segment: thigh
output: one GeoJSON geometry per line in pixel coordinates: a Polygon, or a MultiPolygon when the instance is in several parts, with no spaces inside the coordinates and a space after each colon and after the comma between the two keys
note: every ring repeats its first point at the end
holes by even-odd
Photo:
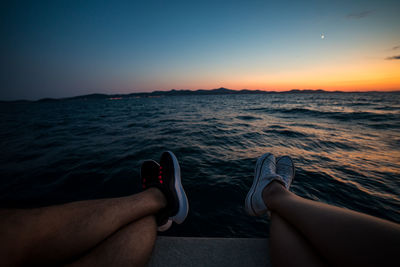
{"type": "Polygon", "coordinates": [[[326,266],[326,265],[321,257],[317,252],[300,233],[276,213],[272,213],[271,217],[270,236],[270,255],[273,266],[326,266]]]}

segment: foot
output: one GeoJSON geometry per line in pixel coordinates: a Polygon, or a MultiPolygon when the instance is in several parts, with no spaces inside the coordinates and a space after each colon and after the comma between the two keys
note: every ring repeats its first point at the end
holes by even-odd
{"type": "MultiPolygon", "coordinates": [[[[158,188],[161,192],[162,196],[166,198],[164,194],[161,189],[163,186],[160,177],[159,179],[160,169],[160,165],[156,161],[152,160],[147,160],[142,163],[141,168],[140,177],[141,175],[142,187],[144,191],[150,188],[158,188]]],[[[167,230],[172,226],[172,222],[167,216],[165,220],[165,209],[163,209],[156,215],[156,219],[158,227],[158,231],[162,232],[167,230]]]]}
{"type": "Polygon", "coordinates": [[[276,160],[276,173],[282,177],[283,179],[284,185],[288,190],[291,185],[292,182],[295,175],[295,169],[293,161],[291,157],[287,156],[281,156],[283,157],[278,157],[276,160]]]}
{"type": "Polygon", "coordinates": [[[156,187],[163,193],[167,201],[167,205],[165,209],[160,210],[156,217],[159,231],[167,231],[171,225],[173,221],[179,224],[183,222],[187,216],[189,207],[187,198],[181,182],[180,171],[180,167],[178,161],[173,153],[168,151],[163,153],[160,160],[160,164],[152,160],[143,162],[141,172],[142,180],[144,189],[151,187],[156,187]]]}
{"type": "Polygon", "coordinates": [[[283,182],[283,178],[276,173],[276,164],[274,155],[270,153],[266,153],[260,157],[257,161],[255,169],[255,174],[254,178],[253,183],[247,195],[245,203],[245,208],[248,213],[253,216],[259,216],[267,213],[268,211],[263,199],[263,189],[267,186],[273,181],[277,180],[278,181],[283,182]]]}
{"type": "Polygon", "coordinates": [[[265,187],[262,194],[264,202],[269,210],[273,210],[274,204],[284,195],[282,194],[288,193],[288,190],[292,182],[295,175],[295,170],[293,160],[288,156],[285,156],[276,158],[276,173],[283,178],[279,180],[272,181],[269,185],[265,187]]]}

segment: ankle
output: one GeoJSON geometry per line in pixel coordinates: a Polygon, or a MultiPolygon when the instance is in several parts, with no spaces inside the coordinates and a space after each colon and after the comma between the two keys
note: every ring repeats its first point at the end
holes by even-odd
{"type": "Polygon", "coordinates": [[[262,193],[263,199],[265,204],[269,210],[273,210],[274,208],[274,204],[276,201],[278,199],[288,192],[288,191],[282,184],[277,181],[272,181],[271,183],[264,188],[262,193]]]}

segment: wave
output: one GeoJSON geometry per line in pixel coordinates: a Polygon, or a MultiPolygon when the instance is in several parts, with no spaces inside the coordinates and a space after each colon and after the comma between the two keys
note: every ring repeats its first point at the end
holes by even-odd
{"type": "Polygon", "coordinates": [[[253,116],[247,115],[243,116],[238,116],[235,118],[240,119],[245,121],[249,121],[260,120],[261,118],[253,116]]]}
{"type": "Polygon", "coordinates": [[[300,115],[321,118],[334,119],[342,121],[350,121],[365,120],[374,122],[378,122],[392,120],[398,120],[400,115],[393,113],[389,113],[385,114],[369,112],[359,112],[355,111],[351,112],[322,111],[313,109],[303,108],[254,108],[247,110],[254,111],[262,111],[268,113],[278,113],[294,115],[300,115]]]}
{"type": "Polygon", "coordinates": [[[300,138],[309,137],[313,135],[302,133],[297,131],[289,130],[283,130],[269,129],[264,131],[265,133],[270,134],[280,135],[285,137],[300,138]]]}

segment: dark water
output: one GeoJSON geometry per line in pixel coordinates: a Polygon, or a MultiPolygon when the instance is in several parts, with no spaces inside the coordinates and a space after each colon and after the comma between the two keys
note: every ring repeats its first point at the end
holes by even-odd
{"type": "Polygon", "coordinates": [[[252,182],[253,170],[257,157],[266,152],[294,157],[297,173],[291,189],[301,196],[349,208],[394,221],[400,222],[400,94],[390,93],[370,93],[366,94],[292,94],[203,96],[192,96],[114,100],[75,100],[55,102],[0,104],[0,198],[2,207],[33,207],[86,199],[127,195],[139,191],[139,168],[142,160],[152,158],[157,160],[163,150],[172,150],[180,160],[183,182],[188,194],[191,208],[187,221],[182,225],[172,229],[166,234],[191,236],[267,236],[268,219],[247,216],[243,208],[245,196],[252,182]]]}

